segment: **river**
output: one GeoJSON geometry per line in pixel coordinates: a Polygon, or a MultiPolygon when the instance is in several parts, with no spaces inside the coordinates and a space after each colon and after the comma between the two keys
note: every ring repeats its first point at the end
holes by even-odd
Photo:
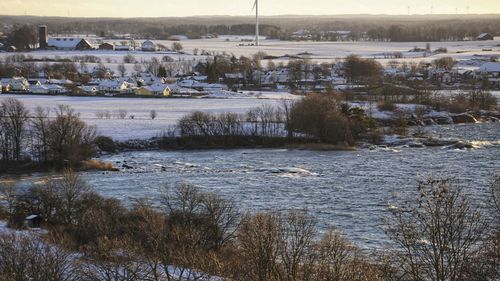
{"type": "Polygon", "coordinates": [[[338,227],[363,248],[383,247],[387,240],[384,231],[383,219],[389,215],[391,206],[402,204],[416,197],[418,179],[425,179],[429,176],[455,178],[476,203],[485,205],[488,186],[495,173],[500,172],[500,123],[486,123],[471,125],[458,125],[427,127],[428,131],[446,137],[454,137],[473,142],[478,148],[461,150],[438,147],[434,148],[414,148],[402,147],[370,149],[360,149],[356,151],[320,151],[273,149],[225,150],[163,152],[130,152],[101,157],[103,161],[113,162],[118,167],[125,163],[133,168],[115,172],[84,172],[84,176],[97,191],[106,196],[118,198],[129,203],[136,199],[145,198],[159,205],[161,191],[164,186],[172,186],[180,182],[188,182],[232,200],[244,211],[306,209],[317,218],[320,231],[332,226],[338,227]]]}

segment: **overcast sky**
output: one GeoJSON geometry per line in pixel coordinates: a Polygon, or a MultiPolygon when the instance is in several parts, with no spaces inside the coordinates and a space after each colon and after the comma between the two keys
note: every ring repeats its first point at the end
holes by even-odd
{"type": "MultiPolygon", "coordinates": [[[[254,0],[146,0],[142,1],[118,0],[85,0],[81,1],[67,0],[0,0],[0,14],[19,15],[61,16],[90,17],[165,17],[207,15],[250,15],[254,0]]],[[[407,14],[409,6],[411,14],[430,14],[432,9],[434,14],[445,14],[466,13],[469,5],[469,13],[500,13],[500,0],[259,0],[261,13],[265,15],[323,15],[346,14],[407,14]]]]}

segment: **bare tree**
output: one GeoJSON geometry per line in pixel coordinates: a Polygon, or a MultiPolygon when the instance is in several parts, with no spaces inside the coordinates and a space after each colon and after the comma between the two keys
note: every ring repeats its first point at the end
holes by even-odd
{"type": "Polygon", "coordinates": [[[279,234],[279,265],[277,269],[278,280],[284,281],[291,280],[305,280],[314,272],[313,265],[314,260],[311,256],[313,252],[314,238],[316,234],[315,227],[315,220],[304,211],[291,211],[282,217],[282,228],[279,234]]]}
{"type": "Polygon", "coordinates": [[[150,113],[150,117],[152,120],[156,119],[158,115],[156,110],[151,110],[150,113]]]}
{"type": "Polygon", "coordinates": [[[382,278],[376,265],[365,257],[359,248],[347,239],[345,235],[334,229],[329,229],[323,236],[321,240],[316,243],[315,268],[313,275],[315,280],[321,281],[338,280],[388,280],[382,278]]]}
{"type": "Polygon", "coordinates": [[[14,212],[16,201],[17,196],[16,195],[16,190],[15,183],[9,182],[5,182],[7,183],[0,183],[0,202],[3,202],[7,209],[7,215],[12,216],[14,212]]]}
{"type": "Polygon", "coordinates": [[[126,73],[126,68],[124,64],[119,64],[118,66],[118,70],[122,78],[123,77],[124,77],[126,73]]]}
{"type": "Polygon", "coordinates": [[[66,169],[63,173],[63,177],[55,182],[61,200],[62,213],[63,223],[69,225],[73,224],[77,215],[77,202],[82,199],[84,195],[91,191],[86,182],[80,178],[79,174],[70,169],[66,169]]]}
{"type": "Polygon", "coordinates": [[[31,132],[32,142],[33,148],[36,154],[34,158],[37,158],[39,162],[45,162],[49,160],[49,152],[50,154],[49,146],[50,134],[49,127],[51,122],[49,118],[50,114],[50,109],[44,109],[38,105],[31,119],[31,127],[30,134],[31,132]]]}
{"type": "Polygon", "coordinates": [[[277,280],[276,275],[277,260],[279,255],[279,237],[282,223],[279,215],[275,213],[259,214],[244,217],[238,235],[238,240],[241,251],[242,259],[246,262],[242,265],[245,267],[237,270],[243,271],[243,276],[242,280],[249,280],[262,281],[277,280]]]}
{"type": "Polygon", "coordinates": [[[121,110],[117,110],[114,115],[117,117],[115,118],[124,119],[126,118],[128,113],[127,110],[119,109],[121,110]]]}
{"type": "Polygon", "coordinates": [[[183,45],[179,42],[173,42],[171,48],[174,52],[179,52],[183,50],[183,45]]]}
{"type": "Polygon", "coordinates": [[[103,238],[99,240],[96,246],[90,254],[83,260],[80,272],[80,276],[83,280],[96,281],[118,281],[141,280],[156,280],[149,278],[153,275],[145,263],[137,253],[136,248],[133,243],[125,239],[119,240],[111,240],[103,238]]]}
{"type": "Polygon", "coordinates": [[[29,113],[22,102],[13,98],[7,98],[0,103],[0,146],[2,158],[5,161],[21,161],[21,154],[23,147],[23,138],[26,132],[29,115],[29,113]]]}
{"type": "Polygon", "coordinates": [[[429,280],[444,281],[477,280],[471,271],[477,266],[481,243],[485,236],[487,228],[487,224],[478,208],[474,207],[459,187],[449,180],[435,180],[430,178],[426,181],[421,181],[418,188],[419,196],[415,202],[394,212],[387,232],[389,236],[399,247],[394,253],[396,266],[400,271],[402,280],[429,280]]]}
{"type": "Polygon", "coordinates": [[[0,236],[0,278],[6,278],[0,280],[33,280],[64,281],[77,280],[77,265],[72,262],[72,256],[68,253],[58,246],[53,245],[54,240],[44,241],[34,234],[19,235],[17,234],[4,234],[0,236]]]}
{"type": "Polygon", "coordinates": [[[69,163],[67,164],[78,164],[80,160],[88,159],[94,151],[96,133],[96,129],[87,125],[79,118],[79,114],[69,107],[63,105],[59,105],[56,111],[56,115],[55,119],[51,121],[49,128],[50,132],[50,146],[53,160],[59,165],[63,164],[66,159],[69,163]]]}

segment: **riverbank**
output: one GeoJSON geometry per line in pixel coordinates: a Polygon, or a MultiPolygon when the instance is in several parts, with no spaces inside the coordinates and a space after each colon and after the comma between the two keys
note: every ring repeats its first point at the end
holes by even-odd
{"type": "MultiPolygon", "coordinates": [[[[295,138],[291,140],[287,138],[262,138],[252,137],[212,138],[200,137],[196,138],[176,137],[157,137],[149,139],[137,139],[125,141],[118,141],[113,143],[114,153],[118,153],[138,151],[183,151],[212,150],[249,149],[277,149],[275,148],[320,151],[354,151],[360,149],[382,147],[400,147],[423,148],[440,147],[452,149],[470,149],[479,148],[485,145],[495,146],[500,144],[500,135],[494,140],[485,142],[480,140],[466,140],[462,139],[457,136],[446,136],[446,132],[450,129],[442,126],[480,126],[489,124],[493,127],[500,127],[500,122],[492,121],[487,122],[438,125],[434,122],[426,126],[416,126],[410,127],[410,134],[407,136],[388,134],[382,135],[379,143],[375,144],[365,141],[360,141],[356,145],[340,144],[331,144],[323,143],[307,138],[295,138]],[[431,132],[425,132],[427,129],[432,128],[431,132]],[[442,129],[444,129],[443,133],[438,132],[442,129]]],[[[105,155],[113,151],[100,151],[105,155]]]]}

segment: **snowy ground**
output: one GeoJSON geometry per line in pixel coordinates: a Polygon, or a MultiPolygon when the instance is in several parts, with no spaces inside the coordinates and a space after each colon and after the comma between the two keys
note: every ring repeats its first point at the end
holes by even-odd
{"type": "MultiPolygon", "coordinates": [[[[415,47],[425,48],[426,42],[334,42],[290,41],[268,40],[261,41],[261,46],[248,46],[248,42],[239,42],[237,37],[223,37],[212,39],[186,40],[181,42],[187,52],[192,52],[195,48],[219,52],[233,53],[236,55],[250,55],[259,51],[263,51],[271,55],[279,56],[288,54],[293,55],[305,52],[311,53],[313,57],[318,57],[341,58],[353,53],[364,56],[376,56],[383,53],[400,52],[406,53],[415,47]]],[[[500,37],[495,40],[489,41],[438,42],[431,42],[431,49],[443,48],[447,48],[449,53],[464,52],[481,53],[483,49],[492,49],[491,53],[499,54],[500,50],[500,37]]],[[[407,56],[412,57],[420,55],[420,53],[408,53],[407,56]]],[[[169,41],[159,41],[168,46],[169,41]]]]}
{"type": "MultiPolygon", "coordinates": [[[[273,56],[296,55],[303,53],[309,53],[312,60],[316,62],[330,62],[341,59],[352,54],[379,59],[378,60],[384,64],[393,59],[384,58],[384,54],[398,52],[403,53],[403,58],[397,61],[418,62],[423,61],[428,62],[441,57],[450,56],[460,61],[464,61],[463,66],[477,67],[485,60],[493,56],[500,57],[500,38],[498,37],[491,41],[431,42],[431,49],[446,48],[449,53],[432,55],[421,52],[410,52],[414,47],[425,48],[427,42],[304,42],[270,40],[262,40],[261,46],[251,46],[249,42],[241,42],[242,38],[248,39],[247,36],[223,36],[219,38],[211,39],[185,40],[181,42],[184,47],[185,54],[178,54],[170,52],[151,52],[133,51],[129,52],[123,51],[36,51],[23,54],[40,59],[45,57],[56,58],[71,58],[75,56],[92,55],[101,58],[102,62],[116,72],[118,64],[123,63],[123,57],[128,54],[134,55],[138,62],[148,61],[155,57],[161,60],[164,56],[170,56],[176,63],[190,61],[194,63],[205,60],[205,56],[196,56],[192,55],[195,49],[218,53],[250,56],[261,51],[273,56]]],[[[154,41],[169,47],[174,41],[154,41]]],[[[126,65],[128,73],[133,72],[133,64],[126,65]]],[[[1,60],[12,53],[0,53],[1,60]]],[[[276,59],[276,63],[282,61],[286,63],[287,59],[276,59]]],[[[107,42],[117,43],[111,40],[107,42]]],[[[90,68],[94,64],[88,64],[90,68]]]]}
{"type": "Polygon", "coordinates": [[[59,104],[69,105],[80,113],[82,119],[89,124],[97,127],[99,134],[106,135],[118,140],[137,139],[147,139],[158,135],[170,126],[175,124],[178,119],[187,114],[194,111],[214,112],[215,113],[232,112],[241,114],[246,113],[248,109],[260,106],[264,104],[279,105],[285,99],[294,99],[299,98],[286,93],[269,93],[263,92],[258,98],[246,96],[242,98],[233,98],[179,99],[114,98],[96,97],[43,96],[23,95],[0,95],[0,100],[9,97],[13,97],[20,100],[31,110],[38,106],[52,108],[59,104]],[[108,111],[112,114],[120,110],[125,110],[129,114],[125,120],[113,117],[110,119],[98,118],[95,113],[108,111]],[[149,118],[150,110],[155,110],[159,116],[153,121],[149,118]],[[130,119],[129,115],[134,115],[134,119],[130,119]]]}

